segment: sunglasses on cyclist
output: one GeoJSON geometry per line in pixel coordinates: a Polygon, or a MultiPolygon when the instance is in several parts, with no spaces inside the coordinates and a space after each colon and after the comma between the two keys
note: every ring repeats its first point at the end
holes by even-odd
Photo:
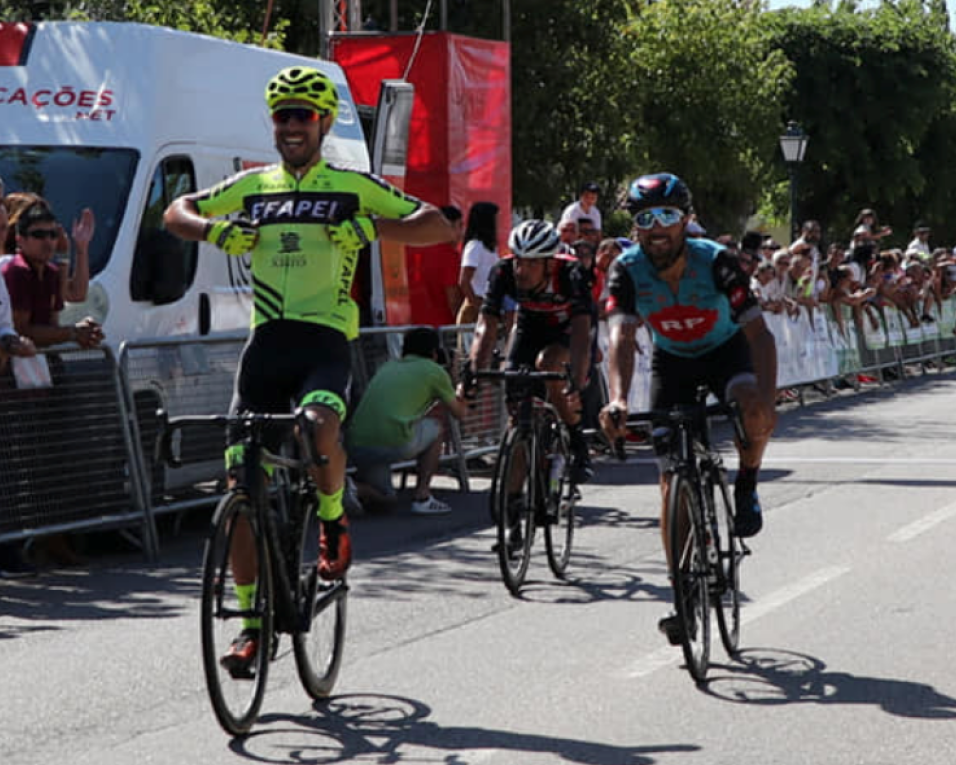
{"type": "Polygon", "coordinates": [[[58,239],[59,233],[55,230],[34,230],[25,233],[23,236],[40,240],[46,239],[53,240],[58,239]]]}
{"type": "Polygon", "coordinates": [[[310,124],[318,122],[324,113],[305,107],[289,107],[276,110],[272,114],[272,119],[275,125],[283,125],[287,124],[293,119],[303,123],[310,124]]]}
{"type": "Polygon", "coordinates": [[[676,208],[664,207],[659,208],[651,208],[643,210],[637,213],[634,218],[634,222],[639,229],[647,230],[652,228],[655,222],[664,227],[668,227],[680,222],[684,217],[684,212],[676,208]]]}

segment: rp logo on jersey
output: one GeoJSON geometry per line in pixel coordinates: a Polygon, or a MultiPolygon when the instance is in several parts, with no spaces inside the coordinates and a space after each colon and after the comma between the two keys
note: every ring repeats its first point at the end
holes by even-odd
{"type": "Polygon", "coordinates": [[[648,320],[659,334],[676,343],[691,343],[705,337],[714,327],[718,318],[718,311],[714,309],[703,309],[688,305],[672,305],[651,315],[648,320]]]}

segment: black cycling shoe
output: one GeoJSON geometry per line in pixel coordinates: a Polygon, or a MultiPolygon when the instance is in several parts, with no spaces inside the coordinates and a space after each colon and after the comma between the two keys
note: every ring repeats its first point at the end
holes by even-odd
{"type": "Polygon", "coordinates": [[[735,504],[735,514],[734,527],[736,536],[740,538],[747,538],[755,536],[762,528],[762,514],[758,496],[755,488],[746,486],[735,486],[734,498],[735,504]]]}
{"type": "Polygon", "coordinates": [[[682,644],[683,636],[681,626],[676,613],[672,613],[660,619],[658,623],[658,628],[660,632],[666,636],[670,644],[674,646],[678,646],[682,644]]]}
{"type": "Polygon", "coordinates": [[[570,446],[572,454],[570,474],[571,482],[576,485],[586,484],[593,477],[594,472],[591,462],[589,448],[586,442],[582,437],[580,440],[572,438],[570,446]]]}

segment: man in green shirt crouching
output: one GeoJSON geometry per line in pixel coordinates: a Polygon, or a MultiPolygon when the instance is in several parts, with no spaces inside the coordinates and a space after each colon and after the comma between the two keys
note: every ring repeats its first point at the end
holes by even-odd
{"type": "Polygon", "coordinates": [[[452,510],[449,505],[434,498],[430,492],[430,482],[438,468],[443,442],[442,420],[429,415],[434,403],[441,402],[455,418],[462,419],[467,409],[467,403],[456,396],[451,376],[439,362],[441,351],[438,333],[431,328],[416,328],[405,334],[402,359],[387,361],[372,378],[354,413],[346,435],[347,452],[356,469],[356,482],[369,487],[380,496],[395,497],[391,474],[391,464],[417,459],[417,482],[411,507],[413,513],[427,515],[445,514],[452,510]]]}

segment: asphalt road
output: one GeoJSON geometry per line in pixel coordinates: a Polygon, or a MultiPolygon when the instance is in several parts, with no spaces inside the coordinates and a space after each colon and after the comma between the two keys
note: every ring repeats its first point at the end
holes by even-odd
{"type": "Polygon", "coordinates": [[[286,649],[274,668],[261,718],[251,736],[231,741],[217,726],[205,695],[198,644],[198,581],[204,511],[191,512],[180,535],[166,530],[159,564],[95,539],[87,567],[47,571],[34,581],[0,582],[0,762],[116,765],[138,763],[443,763],[447,765],[570,763],[617,765],[689,763],[837,763],[949,765],[956,760],[956,664],[951,660],[956,594],[952,583],[956,542],[956,406],[956,378],[950,373],[785,409],[761,477],[766,524],[743,571],[743,653],[731,662],[716,644],[709,683],[699,689],[683,669],[680,651],[667,645],[654,626],[671,600],[659,543],[656,470],[641,449],[625,464],[605,462],[585,493],[568,582],[552,579],[540,546],[522,600],[510,597],[499,580],[482,478],[466,496],[448,479],[440,482],[456,511],[446,518],[415,518],[403,506],[390,516],[357,518],[346,658],[334,698],[314,706],[301,689],[286,649]]]}

